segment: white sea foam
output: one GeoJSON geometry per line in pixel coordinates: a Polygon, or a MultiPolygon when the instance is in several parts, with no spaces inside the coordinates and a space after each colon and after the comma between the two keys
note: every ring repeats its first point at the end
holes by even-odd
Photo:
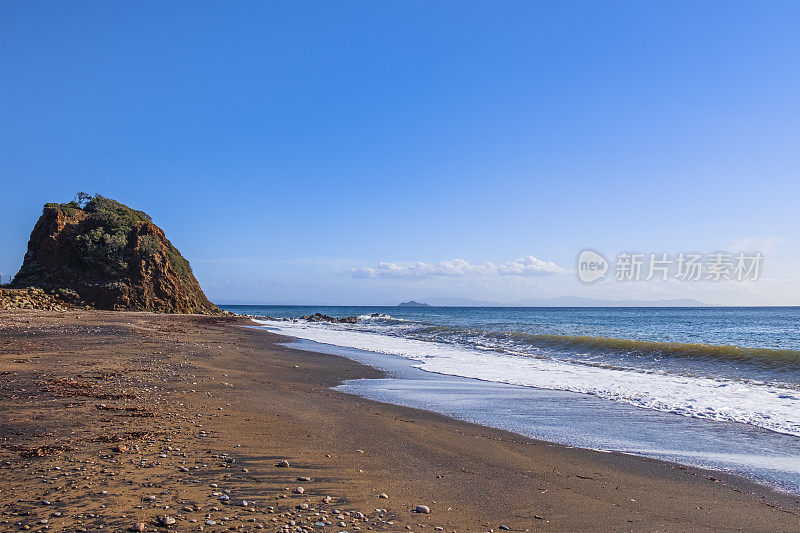
{"type": "Polygon", "coordinates": [[[749,381],[704,378],[582,365],[546,358],[521,357],[492,351],[475,350],[441,343],[409,339],[385,334],[357,331],[320,324],[255,320],[286,335],[333,345],[400,356],[419,362],[416,366],[425,371],[517,385],[584,393],[645,408],[699,418],[743,423],[800,437],[800,391],[749,381]]]}
{"type": "Polygon", "coordinates": [[[370,314],[360,315],[358,317],[359,321],[367,321],[384,320],[388,320],[400,322],[405,320],[393,317],[391,315],[379,313],[374,313],[370,314]]]}

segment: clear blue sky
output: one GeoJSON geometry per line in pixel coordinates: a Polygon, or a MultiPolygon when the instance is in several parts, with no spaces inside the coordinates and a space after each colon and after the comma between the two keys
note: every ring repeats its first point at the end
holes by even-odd
{"type": "Polygon", "coordinates": [[[506,301],[535,296],[694,297],[727,304],[800,304],[800,2],[437,2],[3,2],[0,6],[0,202],[0,274],[14,274],[21,263],[29,233],[45,202],[70,200],[78,190],[110,196],[149,213],[191,262],[196,275],[212,300],[284,303],[394,303],[396,299],[455,296],[506,301]],[[711,251],[736,246],[765,250],[765,280],[733,287],[657,283],[580,285],[574,276],[430,276],[363,279],[349,271],[388,262],[402,265],[462,259],[472,265],[504,263],[529,254],[571,270],[578,252],[587,246],[611,255],[623,250],[650,252],[711,251]]]}

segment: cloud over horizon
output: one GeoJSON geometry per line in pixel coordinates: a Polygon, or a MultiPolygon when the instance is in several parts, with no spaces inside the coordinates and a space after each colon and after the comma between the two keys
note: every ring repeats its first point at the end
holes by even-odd
{"type": "Polygon", "coordinates": [[[406,263],[379,262],[376,267],[365,267],[353,268],[349,270],[353,277],[359,279],[420,279],[441,276],[461,277],[470,276],[489,276],[493,275],[508,276],[545,276],[566,273],[571,271],[549,261],[543,261],[529,254],[498,266],[490,262],[479,264],[472,264],[462,259],[455,259],[447,261],[442,261],[434,264],[422,262],[406,263]]]}

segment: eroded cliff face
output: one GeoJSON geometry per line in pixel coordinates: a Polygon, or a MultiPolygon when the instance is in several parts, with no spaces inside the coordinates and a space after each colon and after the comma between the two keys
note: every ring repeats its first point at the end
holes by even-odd
{"type": "Polygon", "coordinates": [[[38,287],[52,291],[62,289],[75,291],[81,300],[101,309],[128,310],[142,310],[170,313],[220,313],[219,309],[207,299],[194,276],[189,263],[168,240],[162,230],[152,222],[147,214],[110,199],[96,196],[82,207],[75,203],[46,205],[32,232],[22,267],[12,282],[11,287],[38,287]]]}

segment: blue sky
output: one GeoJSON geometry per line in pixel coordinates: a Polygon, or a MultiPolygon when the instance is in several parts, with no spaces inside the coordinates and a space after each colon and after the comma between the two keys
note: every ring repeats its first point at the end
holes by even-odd
{"type": "Polygon", "coordinates": [[[67,201],[80,190],[112,197],[148,212],[189,260],[208,295],[217,302],[383,304],[401,299],[451,296],[510,302],[524,298],[568,295],[650,299],[688,296],[719,304],[800,304],[800,251],[797,203],[800,196],[800,2],[434,2],[2,2],[0,6],[0,251],[0,274],[14,274],[21,263],[29,233],[45,202],[67,201]],[[758,249],[765,255],[762,280],[749,283],[579,283],[572,270],[579,250],[589,247],[614,257],[619,251],[666,252],[758,249]],[[469,265],[506,265],[530,255],[567,272],[511,276],[478,269],[405,276],[359,276],[360,269],[462,260],[469,265]]]}

